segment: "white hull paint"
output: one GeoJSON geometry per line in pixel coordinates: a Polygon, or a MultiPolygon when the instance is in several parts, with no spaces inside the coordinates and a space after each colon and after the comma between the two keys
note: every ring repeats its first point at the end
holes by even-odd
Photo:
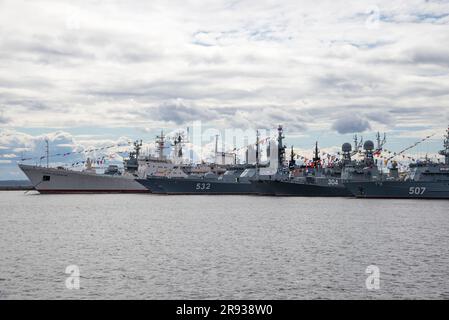
{"type": "Polygon", "coordinates": [[[63,169],[47,168],[38,166],[22,165],[18,165],[31,182],[36,190],[42,193],[140,193],[149,192],[149,190],[139,183],[134,177],[128,176],[119,176],[101,175],[93,173],[84,172],[80,172],[63,169]]]}

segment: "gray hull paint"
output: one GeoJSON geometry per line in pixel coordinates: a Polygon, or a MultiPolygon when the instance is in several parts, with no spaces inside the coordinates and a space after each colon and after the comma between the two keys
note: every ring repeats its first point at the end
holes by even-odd
{"type": "Polygon", "coordinates": [[[190,194],[194,195],[199,194],[214,194],[231,195],[258,194],[255,186],[248,182],[232,182],[203,179],[176,178],[150,177],[146,179],[139,179],[138,181],[153,193],[160,194],[190,194]]]}
{"type": "Polygon", "coordinates": [[[203,179],[164,178],[160,177],[154,177],[145,179],[137,180],[141,183],[153,193],[162,194],[221,194],[225,195],[237,194],[291,196],[353,196],[344,186],[326,186],[285,182],[269,180],[253,180],[250,182],[232,182],[203,179]]]}
{"type": "Polygon", "coordinates": [[[31,182],[35,189],[41,193],[144,193],[150,191],[139,183],[134,178],[125,176],[116,176],[100,175],[91,173],[79,172],[61,169],[47,168],[35,166],[19,165],[20,168],[25,174],[31,182]],[[49,177],[47,181],[43,178],[45,176],[49,177]]]}
{"type": "Polygon", "coordinates": [[[342,185],[334,186],[330,186],[315,184],[301,183],[285,181],[279,181],[261,180],[252,182],[259,189],[261,194],[269,195],[284,196],[292,196],[315,197],[351,197],[353,194],[342,185]]]}
{"type": "Polygon", "coordinates": [[[419,199],[449,199],[449,181],[439,181],[431,182],[427,181],[423,182],[416,181],[382,181],[380,182],[350,182],[345,184],[349,191],[355,196],[359,198],[396,198],[419,199]]]}

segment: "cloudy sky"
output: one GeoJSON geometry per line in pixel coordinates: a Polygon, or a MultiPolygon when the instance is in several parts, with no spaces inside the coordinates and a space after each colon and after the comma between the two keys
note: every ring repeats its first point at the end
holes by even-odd
{"type": "Polygon", "coordinates": [[[33,155],[42,153],[44,140],[47,136],[56,150],[75,150],[138,138],[150,141],[160,129],[173,130],[190,126],[193,121],[200,120],[205,128],[250,130],[284,125],[289,143],[304,149],[311,148],[317,138],[324,148],[333,148],[350,139],[355,132],[374,139],[374,131],[387,131],[390,150],[398,150],[431,133],[436,133],[436,137],[415,152],[435,152],[441,146],[441,136],[449,121],[449,1],[437,0],[379,1],[298,0],[254,1],[225,0],[215,1],[136,1],[132,0],[52,1],[0,0],[0,179],[20,177],[15,168],[21,154],[33,155]]]}

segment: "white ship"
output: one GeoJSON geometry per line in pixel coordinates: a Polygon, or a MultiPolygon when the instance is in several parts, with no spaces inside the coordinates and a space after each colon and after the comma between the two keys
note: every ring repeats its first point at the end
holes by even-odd
{"type": "Polygon", "coordinates": [[[97,174],[95,172],[85,171],[79,172],[62,168],[49,168],[29,165],[19,164],[20,169],[22,170],[31,182],[36,190],[43,194],[48,193],[143,193],[150,191],[135,180],[137,179],[131,175],[119,175],[97,174]]]}
{"type": "MultiPolygon", "coordinates": [[[[141,156],[140,153],[142,142],[134,141],[134,151],[130,152],[129,159],[124,160],[124,169],[122,173],[117,166],[109,166],[105,173],[101,174],[97,174],[92,162],[87,158],[85,169],[81,171],[70,170],[63,167],[51,168],[48,163],[46,167],[34,165],[19,164],[19,168],[21,169],[31,182],[35,189],[41,193],[147,193],[152,191],[137,181],[144,179],[148,176],[174,176],[181,177],[187,175],[183,172],[181,141],[180,139],[175,142],[175,156],[173,160],[168,159],[162,154],[165,147],[165,138],[162,132],[157,138],[158,156],[154,157],[148,156],[141,156]]],[[[49,156],[47,147],[47,160],[49,156]]]]}

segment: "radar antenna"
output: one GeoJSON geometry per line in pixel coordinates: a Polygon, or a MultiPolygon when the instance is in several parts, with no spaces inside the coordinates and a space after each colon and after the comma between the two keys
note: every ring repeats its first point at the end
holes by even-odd
{"type": "Polygon", "coordinates": [[[351,155],[352,147],[350,143],[344,143],[342,146],[343,160],[346,164],[351,162],[351,155]]]}

